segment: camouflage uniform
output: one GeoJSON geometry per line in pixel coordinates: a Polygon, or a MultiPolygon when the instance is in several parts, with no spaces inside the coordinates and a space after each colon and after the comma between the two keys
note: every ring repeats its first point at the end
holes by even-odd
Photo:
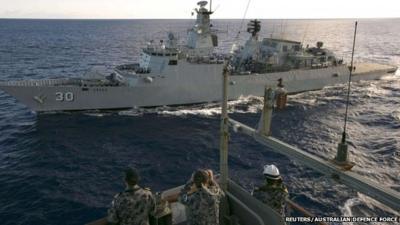
{"type": "Polygon", "coordinates": [[[187,194],[190,189],[191,185],[189,184],[182,190],[179,197],[179,201],[184,204],[188,207],[188,225],[219,225],[219,207],[221,199],[224,195],[223,191],[217,186],[210,188],[203,187],[191,194],[187,194]]]}
{"type": "Polygon", "coordinates": [[[140,188],[140,187],[136,185],[132,188],[128,188],[123,192],[120,193],[115,196],[110,209],[108,211],[108,215],[107,219],[109,223],[113,224],[126,225],[149,225],[149,215],[154,215],[155,211],[155,200],[151,192],[147,189],[140,188]]]}
{"type": "Polygon", "coordinates": [[[156,206],[155,215],[154,213],[155,218],[160,218],[165,216],[169,214],[172,214],[172,211],[169,202],[161,198],[161,193],[157,193],[156,195],[155,193],[156,206]]]}
{"type": "Polygon", "coordinates": [[[256,198],[269,206],[277,212],[284,216],[285,211],[286,199],[288,196],[288,191],[284,184],[283,183],[279,185],[269,185],[267,184],[254,190],[253,195],[256,198]]]}

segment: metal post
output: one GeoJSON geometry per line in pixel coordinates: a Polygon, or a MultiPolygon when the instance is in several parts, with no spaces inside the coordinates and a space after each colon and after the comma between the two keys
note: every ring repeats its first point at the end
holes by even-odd
{"type": "Polygon", "coordinates": [[[356,20],[355,25],[352,50],[350,71],[348,83],[347,98],[345,113],[344,124],[342,136],[341,143],[338,144],[337,153],[334,162],[338,165],[351,169],[354,165],[353,163],[349,162],[348,151],[348,146],[346,140],[346,133],[348,114],[349,101],[351,84],[352,74],[354,68],[353,66],[353,62],[355,46],[357,29],[357,22],[356,20]]]}
{"type": "Polygon", "coordinates": [[[264,99],[264,105],[261,118],[259,130],[260,134],[264,135],[269,136],[271,135],[271,131],[270,127],[271,127],[272,114],[274,103],[274,91],[270,88],[266,86],[265,88],[264,99]]]}
{"type": "Polygon", "coordinates": [[[228,143],[229,139],[228,108],[228,75],[229,77],[228,63],[226,63],[224,67],[223,74],[223,80],[222,107],[221,117],[220,138],[220,175],[221,173],[220,185],[223,190],[226,191],[228,186],[228,143]]]}

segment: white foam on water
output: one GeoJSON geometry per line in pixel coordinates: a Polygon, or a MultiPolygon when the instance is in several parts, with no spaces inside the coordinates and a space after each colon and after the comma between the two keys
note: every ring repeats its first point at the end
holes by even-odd
{"type": "MultiPolygon", "coordinates": [[[[195,115],[203,116],[208,117],[218,115],[221,113],[221,108],[219,103],[204,104],[206,105],[195,106],[191,108],[187,107],[178,108],[180,107],[161,108],[157,110],[157,114],[164,115],[180,116],[195,115]]],[[[262,108],[263,101],[261,97],[251,96],[241,96],[238,100],[230,101],[228,103],[228,109],[230,113],[258,113],[262,108]]]]}
{"type": "Polygon", "coordinates": [[[400,70],[398,70],[400,69],[396,70],[395,74],[392,74],[381,77],[380,80],[385,81],[395,81],[400,79],[400,70]]]}
{"type": "MultiPolygon", "coordinates": [[[[351,198],[346,201],[343,206],[339,206],[339,208],[343,216],[347,217],[360,216],[367,216],[365,217],[374,216],[380,216],[378,215],[372,215],[365,212],[365,210],[361,210],[366,214],[362,215],[354,215],[353,213],[353,209],[361,205],[366,206],[372,211],[376,208],[378,208],[387,212],[393,215],[399,216],[400,214],[396,212],[390,208],[379,202],[363,194],[359,193],[357,193],[358,196],[354,198],[351,198]]],[[[381,225],[387,225],[390,223],[384,222],[381,223],[377,222],[372,224],[381,225]]],[[[358,223],[347,223],[350,225],[356,224],[358,223]]]]}
{"type": "Polygon", "coordinates": [[[98,117],[103,117],[107,114],[101,113],[85,113],[83,114],[87,116],[98,117]]]}
{"type": "Polygon", "coordinates": [[[357,205],[358,205],[362,204],[361,200],[358,197],[347,199],[343,206],[339,206],[339,208],[343,216],[348,217],[354,216],[353,215],[352,208],[357,205]]]}
{"type": "Polygon", "coordinates": [[[366,87],[365,88],[366,93],[367,91],[367,96],[371,97],[374,96],[387,96],[392,94],[392,92],[391,90],[383,89],[378,85],[380,84],[374,83],[370,83],[370,85],[366,87]]]}
{"type": "Polygon", "coordinates": [[[199,115],[208,116],[212,116],[220,114],[220,108],[210,108],[208,109],[184,109],[173,111],[175,110],[165,110],[157,112],[158,114],[165,115],[181,116],[192,115],[199,115]]]}
{"type": "Polygon", "coordinates": [[[118,112],[118,115],[123,116],[131,116],[135,117],[137,116],[141,116],[143,115],[143,111],[141,110],[124,110],[126,111],[122,111],[118,112]]]}

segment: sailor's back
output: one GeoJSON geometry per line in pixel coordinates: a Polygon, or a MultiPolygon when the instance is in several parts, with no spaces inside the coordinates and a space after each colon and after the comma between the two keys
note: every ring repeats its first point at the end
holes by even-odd
{"type": "Polygon", "coordinates": [[[139,178],[137,172],[132,169],[127,169],[125,177],[126,186],[127,186],[126,190],[120,193],[115,196],[108,211],[108,215],[107,220],[109,224],[128,225],[149,225],[149,216],[155,214],[156,205],[155,200],[150,190],[144,189],[137,185],[137,182],[139,178]]]}

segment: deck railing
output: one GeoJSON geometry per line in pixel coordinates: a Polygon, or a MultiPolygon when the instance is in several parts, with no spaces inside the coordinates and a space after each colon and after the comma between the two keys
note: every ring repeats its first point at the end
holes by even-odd
{"type": "Polygon", "coordinates": [[[14,81],[10,81],[0,82],[0,85],[3,86],[51,86],[66,85],[71,84],[74,82],[72,80],[67,78],[62,78],[64,79],[51,79],[31,80],[26,80],[14,81]]]}

